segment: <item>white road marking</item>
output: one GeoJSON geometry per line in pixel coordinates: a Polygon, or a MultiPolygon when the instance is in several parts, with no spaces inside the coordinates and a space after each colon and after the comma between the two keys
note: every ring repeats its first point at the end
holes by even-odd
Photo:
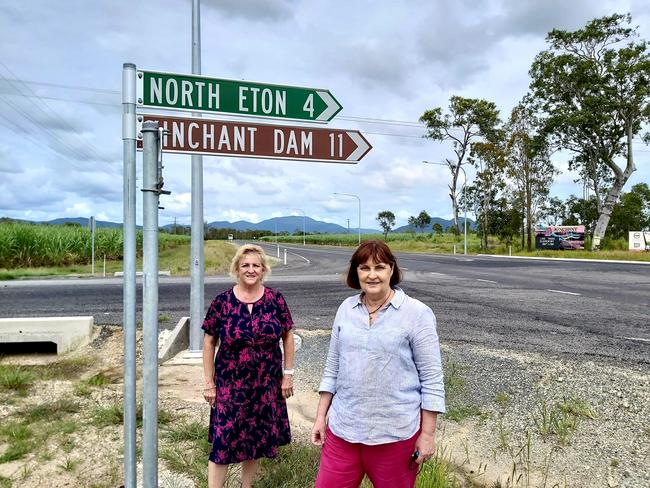
{"type": "Polygon", "coordinates": [[[617,338],[621,338],[633,341],[636,341],[650,343],[650,339],[640,338],[632,337],[620,336],[616,336],[617,338]]]}
{"type": "Polygon", "coordinates": [[[546,291],[563,294],[565,294],[577,296],[581,296],[581,294],[572,292],[558,290],[548,289],[546,291]]]}
{"type": "Polygon", "coordinates": [[[483,279],[476,279],[477,281],[490,283],[497,284],[497,282],[495,281],[483,279]]]}

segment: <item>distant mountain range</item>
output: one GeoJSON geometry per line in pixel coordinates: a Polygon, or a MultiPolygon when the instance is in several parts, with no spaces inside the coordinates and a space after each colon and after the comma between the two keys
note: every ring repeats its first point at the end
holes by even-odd
{"type": "MultiPolygon", "coordinates": [[[[225,221],[214,221],[207,224],[211,228],[227,228],[240,231],[253,230],[266,230],[274,233],[285,232],[292,233],[303,230],[303,216],[286,216],[272,218],[256,223],[241,220],[233,222],[225,221]]],[[[304,217],[305,233],[326,233],[343,234],[348,232],[348,228],[335,224],[315,220],[309,217],[304,217]]],[[[63,225],[67,223],[75,223],[85,227],[89,227],[89,219],[84,217],[75,218],[59,218],[44,222],[33,222],[24,220],[10,219],[15,221],[29,223],[38,223],[54,225],[63,225]]],[[[432,217],[431,225],[424,229],[424,232],[431,232],[434,224],[439,223],[445,230],[452,225],[452,221],[436,217],[432,217]]],[[[114,222],[97,220],[95,225],[99,228],[121,228],[123,224],[114,222]]],[[[421,229],[416,229],[411,226],[407,225],[393,229],[393,232],[421,232],[421,229]]],[[[383,232],[378,228],[361,228],[361,234],[374,234],[383,232]]],[[[358,232],[358,228],[350,226],[349,232],[353,234],[358,232]]],[[[468,228],[473,229],[475,223],[468,218],[468,228]]],[[[161,227],[168,230],[173,228],[175,224],[168,224],[161,227]]],[[[460,217],[459,222],[462,228],[463,221],[460,217]]]]}

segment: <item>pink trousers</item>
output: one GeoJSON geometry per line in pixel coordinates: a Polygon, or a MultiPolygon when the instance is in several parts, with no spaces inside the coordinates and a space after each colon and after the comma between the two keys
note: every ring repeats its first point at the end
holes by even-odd
{"type": "Polygon", "coordinates": [[[359,443],[351,443],[333,434],[327,426],[326,439],[322,449],[319,469],[314,488],[357,488],[366,474],[375,488],[414,488],[419,466],[411,462],[411,456],[415,449],[415,443],[420,433],[419,431],[411,439],[378,445],[367,445],[359,443]]]}

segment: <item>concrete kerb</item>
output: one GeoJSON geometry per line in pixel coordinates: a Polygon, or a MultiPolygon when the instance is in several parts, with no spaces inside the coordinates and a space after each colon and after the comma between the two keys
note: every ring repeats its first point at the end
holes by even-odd
{"type": "Polygon", "coordinates": [[[94,321],[93,316],[81,316],[79,317],[40,317],[18,318],[0,318],[0,343],[37,343],[50,342],[57,345],[57,354],[64,354],[88,343],[92,334],[94,321]]]}
{"type": "MultiPolygon", "coordinates": [[[[158,340],[159,343],[158,364],[200,364],[202,361],[202,356],[200,352],[189,351],[189,335],[190,317],[182,317],[174,329],[170,331],[164,330],[160,332],[158,340]]],[[[296,351],[300,349],[302,345],[302,337],[294,332],[294,342],[296,351]]]]}
{"type": "MultiPolygon", "coordinates": [[[[167,276],[167,277],[171,276],[171,271],[169,270],[160,270],[158,273],[159,276],[167,276]]],[[[116,271],[118,272],[114,272],[114,277],[123,277],[124,273],[123,271],[116,271]]],[[[137,271],[136,274],[137,277],[141,277],[143,276],[143,272],[141,271],[137,271]]]]}

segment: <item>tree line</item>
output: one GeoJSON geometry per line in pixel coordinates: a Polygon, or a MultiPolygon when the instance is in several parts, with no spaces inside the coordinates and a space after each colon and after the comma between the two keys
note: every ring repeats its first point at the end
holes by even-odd
{"type": "MultiPolygon", "coordinates": [[[[594,250],[599,249],[606,234],[612,237],[622,236],[627,226],[647,225],[641,216],[637,220],[623,219],[631,204],[622,201],[623,189],[635,169],[633,143],[650,119],[650,59],[646,42],[631,25],[631,15],[614,14],[590,21],[582,28],[575,31],[551,30],[546,39],[548,47],[536,56],[529,71],[531,82],[528,91],[503,122],[495,103],[484,99],[451,96],[448,108],[436,107],[425,111],[420,119],[426,126],[425,138],[452,142],[452,154],[442,162],[450,171],[449,195],[452,204],[455,232],[459,234],[458,211],[460,204],[467,205],[476,216],[482,245],[486,245],[489,232],[507,239],[521,230],[528,251],[532,249],[535,225],[546,221],[556,224],[576,221],[587,226],[594,250]],[[558,172],[550,158],[558,151],[568,154],[568,168],[577,172],[585,190],[582,200],[572,197],[560,204],[548,194],[558,172]],[[476,179],[467,186],[465,199],[458,190],[460,173],[467,164],[475,168],[476,179]],[[576,207],[584,207],[590,211],[575,212],[576,207]]],[[[627,199],[643,199],[645,189],[636,185],[627,199]]],[[[650,134],[643,135],[644,142],[650,142],[650,134]]]]}

